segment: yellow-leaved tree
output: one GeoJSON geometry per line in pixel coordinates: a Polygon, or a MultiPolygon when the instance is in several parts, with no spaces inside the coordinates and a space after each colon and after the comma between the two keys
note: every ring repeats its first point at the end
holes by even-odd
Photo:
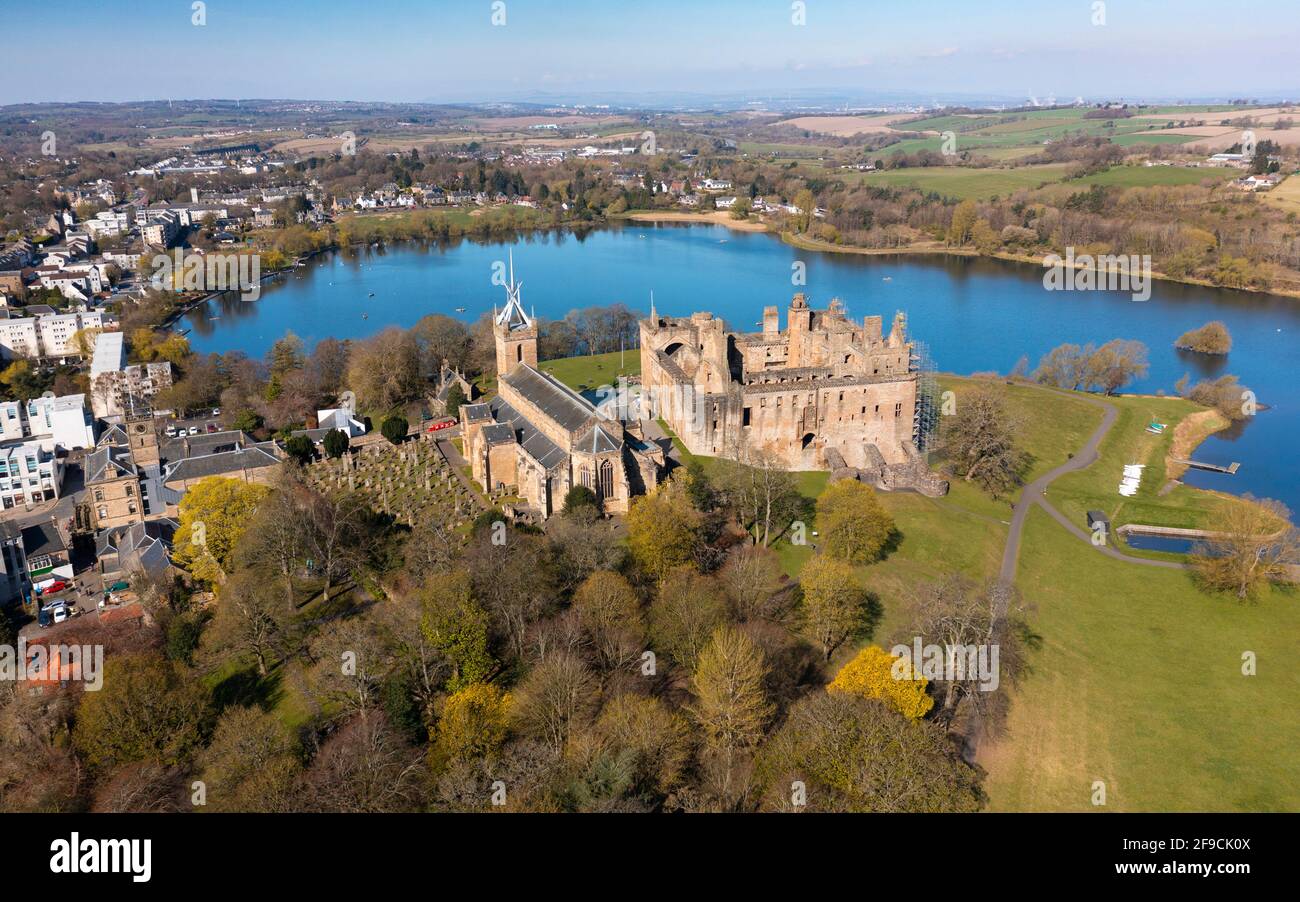
{"type": "Polygon", "coordinates": [[[246,483],[239,479],[220,477],[207,477],[188,489],[180,503],[179,527],[176,534],[174,560],[196,578],[211,584],[222,582],[231,567],[235,548],[258,506],[271,490],[267,486],[246,483]]]}
{"type": "Polygon", "coordinates": [[[690,496],[690,473],[680,467],[667,482],[662,483],[646,496],[635,498],[626,518],[629,548],[638,568],[654,578],[660,580],[671,568],[692,562],[702,519],[690,496]]]}
{"type": "Polygon", "coordinates": [[[863,649],[842,668],[827,688],[831,692],[839,692],[886,701],[909,719],[919,720],[933,707],[934,701],[926,692],[928,680],[913,671],[909,663],[872,644],[863,649]]]}
{"type": "Polygon", "coordinates": [[[431,756],[436,767],[442,767],[456,760],[484,756],[496,752],[506,739],[511,697],[493,684],[477,682],[465,686],[452,694],[443,702],[431,756]]]}

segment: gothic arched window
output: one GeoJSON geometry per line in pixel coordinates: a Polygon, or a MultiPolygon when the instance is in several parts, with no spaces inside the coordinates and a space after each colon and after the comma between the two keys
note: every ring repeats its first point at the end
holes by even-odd
{"type": "Polygon", "coordinates": [[[611,461],[607,459],[601,462],[599,469],[599,496],[602,500],[613,497],[613,467],[611,461]]]}

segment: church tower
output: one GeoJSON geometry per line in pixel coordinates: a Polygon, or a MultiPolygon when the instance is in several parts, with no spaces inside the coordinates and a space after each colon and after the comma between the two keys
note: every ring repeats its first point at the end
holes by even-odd
{"type": "Polygon", "coordinates": [[[538,364],[538,329],[533,318],[524,311],[520,299],[522,283],[515,283],[511,253],[509,268],[509,283],[506,287],[507,302],[504,308],[498,312],[494,311],[493,327],[495,340],[497,374],[502,377],[520,362],[536,368],[538,364]]]}
{"type": "Polygon", "coordinates": [[[158,465],[160,461],[160,449],[152,411],[146,405],[138,409],[133,404],[125,416],[125,425],[129,440],[131,457],[136,466],[142,469],[158,465]]]}

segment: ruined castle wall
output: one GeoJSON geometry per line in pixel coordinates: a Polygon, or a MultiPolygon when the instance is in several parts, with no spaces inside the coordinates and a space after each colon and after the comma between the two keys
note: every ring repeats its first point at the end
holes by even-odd
{"type": "Polygon", "coordinates": [[[806,385],[780,390],[745,390],[741,419],[747,444],[763,448],[774,454],[790,469],[826,469],[825,448],[836,448],[850,468],[866,466],[864,444],[875,443],[889,462],[905,460],[901,442],[911,439],[915,397],[915,380],[905,379],[897,381],[820,387],[806,385]]]}

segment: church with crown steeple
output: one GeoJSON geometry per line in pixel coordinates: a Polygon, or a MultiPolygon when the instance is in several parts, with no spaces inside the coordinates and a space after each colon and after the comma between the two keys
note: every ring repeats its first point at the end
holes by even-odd
{"type": "Polygon", "coordinates": [[[495,342],[497,375],[502,376],[518,363],[524,363],[536,369],[538,362],[538,329],[534,317],[525,312],[520,299],[522,284],[514,280],[513,257],[511,252],[509,259],[509,282],[506,286],[507,299],[505,307],[499,311],[494,310],[493,327],[495,342]]]}
{"type": "Polygon", "coordinates": [[[598,406],[538,367],[539,328],[535,316],[524,310],[511,254],[505,306],[494,310],[492,324],[496,353],[497,395],[486,402],[462,405],[459,410],[465,455],[470,462],[472,476],[487,492],[518,515],[543,520],[562,509],[568,490],[582,485],[591,491],[603,513],[625,513],[633,497],[655,487],[666,464],[662,448],[642,438],[638,422],[626,423],[618,419],[619,404],[598,406]],[[507,501],[512,496],[523,501],[507,501]]]}

